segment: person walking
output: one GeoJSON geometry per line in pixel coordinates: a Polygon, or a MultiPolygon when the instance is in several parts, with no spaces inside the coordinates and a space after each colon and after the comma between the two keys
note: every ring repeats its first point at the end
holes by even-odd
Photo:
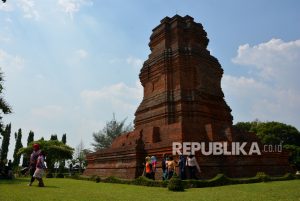
{"type": "Polygon", "coordinates": [[[39,182],[38,186],[40,187],[44,187],[44,183],[42,178],[44,173],[45,165],[44,161],[45,159],[45,154],[42,150],[39,154],[38,159],[37,157],[36,169],[34,173],[33,177],[37,179],[39,182]]]}
{"type": "Polygon", "coordinates": [[[27,185],[31,186],[35,179],[33,175],[34,175],[36,168],[37,160],[40,153],[40,145],[38,144],[33,144],[33,151],[30,157],[30,161],[29,170],[31,178],[30,183],[27,185]]]}

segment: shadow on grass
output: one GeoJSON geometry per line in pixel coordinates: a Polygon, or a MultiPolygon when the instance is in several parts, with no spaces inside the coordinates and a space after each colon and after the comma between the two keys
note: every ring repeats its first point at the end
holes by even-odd
{"type": "Polygon", "coordinates": [[[32,185],[34,186],[30,186],[36,188],[42,188],[40,189],[47,188],[61,188],[57,186],[53,186],[49,185],[51,186],[45,185],[44,187],[40,187],[37,185],[32,185]]]}
{"type": "Polygon", "coordinates": [[[26,183],[28,182],[29,184],[30,179],[25,179],[21,178],[23,179],[17,178],[15,179],[0,179],[0,184],[13,184],[26,183]]]}

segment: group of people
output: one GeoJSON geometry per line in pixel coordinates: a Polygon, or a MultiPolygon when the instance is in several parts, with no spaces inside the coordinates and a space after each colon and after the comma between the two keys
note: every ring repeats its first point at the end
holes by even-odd
{"type": "Polygon", "coordinates": [[[30,157],[30,161],[29,170],[31,178],[30,183],[27,185],[32,186],[32,185],[36,178],[37,179],[39,183],[38,184],[39,187],[44,187],[44,183],[42,178],[44,173],[45,165],[44,160],[45,162],[45,152],[40,149],[40,145],[38,144],[34,144],[33,147],[33,151],[30,157]]]}
{"type": "MultiPolygon", "coordinates": [[[[177,165],[179,169],[178,173],[180,177],[182,180],[189,179],[198,179],[196,174],[201,172],[200,168],[195,156],[193,155],[192,154],[186,157],[184,155],[180,155],[179,158],[178,162],[175,161],[172,155],[163,154],[162,163],[161,161],[162,175],[162,179],[165,180],[171,179],[174,174],[176,170],[177,165]]],[[[145,164],[144,173],[143,173],[147,178],[155,180],[155,175],[157,168],[158,163],[156,157],[154,156],[147,156],[145,159],[145,164]]]]}
{"type": "Polygon", "coordinates": [[[0,178],[8,179],[12,179],[13,178],[12,169],[12,163],[10,159],[7,164],[7,160],[2,160],[4,161],[0,161],[0,178]]]}
{"type": "Polygon", "coordinates": [[[198,179],[197,176],[197,172],[200,173],[201,171],[198,163],[195,156],[191,154],[189,156],[185,157],[184,155],[180,155],[178,163],[179,171],[179,175],[182,180],[187,179],[198,179]]]}

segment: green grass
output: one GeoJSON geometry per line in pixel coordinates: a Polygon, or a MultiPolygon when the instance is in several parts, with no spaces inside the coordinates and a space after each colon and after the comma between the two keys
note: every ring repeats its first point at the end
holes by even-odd
{"type": "Polygon", "coordinates": [[[165,201],[187,200],[190,201],[194,200],[213,201],[234,201],[238,200],[247,201],[300,201],[300,180],[295,180],[275,182],[259,183],[251,184],[231,185],[218,187],[196,188],[188,189],[184,192],[171,192],[166,189],[168,188],[152,187],[146,187],[140,186],[119,184],[99,183],[88,181],[68,179],[58,179],[54,178],[50,179],[45,179],[45,183],[46,187],[42,188],[37,187],[36,181],[32,187],[27,186],[29,178],[22,178],[9,181],[0,180],[0,201],[27,201],[31,200],[46,201],[62,200],[69,201],[91,201],[95,200],[100,201],[109,200],[113,201],[122,200],[122,201],[143,200],[156,201],[154,200],[165,201]]]}

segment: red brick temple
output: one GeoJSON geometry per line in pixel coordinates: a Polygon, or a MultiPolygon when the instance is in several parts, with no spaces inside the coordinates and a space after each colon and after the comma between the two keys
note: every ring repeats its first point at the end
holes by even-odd
{"type": "MultiPolygon", "coordinates": [[[[135,130],[123,135],[114,140],[110,148],[97,151],[87,156],[88,165],[84,173],[86,175],[98,175],[102,177],[113,176],[121,178],[135,178],[142,175],[145,156],[157,155],[160,166],[163,153],[172,154],[172,142],[259,142],[255,134],[234,130],[232,120],[231,110],[224,99],[224,95],[221,88],[221,79],[224,71],[217,59],[211,55],[207,48],[209,40],[205,31],[200,23],[196,23],[192,17],[175,15],[173,18],[165,17],[159,25],[153,29],[149,45],[151,52],[148,58],[144,63],[139,75],[144,91],[143,99],[135,114],[135,130]]],[[[271,175],[280,175],[292,171],[288,162],[289,152],[262,153],[262,155],[240,156],[204,156],[197,152],[196,156],[202,171],[200,177],[209,179],[219,173],[223,173],[230,177],[254,176],[258,172],[264,172],[271,175]]]]}

